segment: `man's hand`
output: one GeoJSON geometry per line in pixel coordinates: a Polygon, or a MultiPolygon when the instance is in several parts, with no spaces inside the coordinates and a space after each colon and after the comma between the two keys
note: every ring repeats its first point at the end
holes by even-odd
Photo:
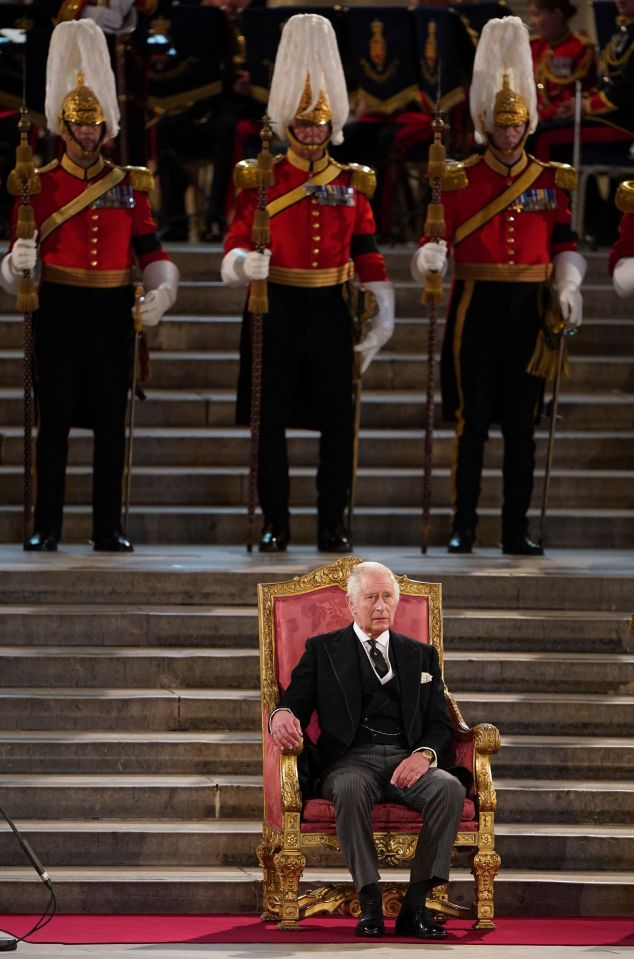
{"type": "Polygon", "coordinates": [[[32,239],[16,239],[11,250],[11,254],[10,261],[12,270],[15,275],[21,275],[26,270],[30,271],[34,269],[37,261],[37,232],[36,230],[32,239]]]}
{"type": "Polygon", "coordinates": [[[576,332],[582,321],[582,296],[578,287],[573,284],[566,284],[559,292],[559,299],[563,317],[566,323],[565,332],[576,332]]]}
{"type": "Polygon", "coordinates": [[[273,715],[270,725],[271,731],[271,736],[276,746],[281,750],[291,750],[296,748],[303,740],[303,736],[299,720],[289,711],[285,709],[281,709],[273,715]]]}
{"type": "Polygon", "coordinates": [[[169,308],[170,302],[170,298],[167,291],[160,287],[149,291],[144,295],[139,304],[139,315],[144,326],[148,327],[157,325],[164,313],[169,308]]]}
{"type": "Polygon", "coordinates": [[[263,253],[255,251],[249,252],[244,259],[243,266],[244,273],[248,281],[266,279],[269,274],[271,251],[266,249],[263,253]]]}
{"type": "Polygon", "coordinates": [[[405,789],[411,786],[415,783],[426,773],[430,766],[430,760],[420,752],[415,752],[400,763],[395,769],[390,781],[390,783],[398,788],[405,789]]]}

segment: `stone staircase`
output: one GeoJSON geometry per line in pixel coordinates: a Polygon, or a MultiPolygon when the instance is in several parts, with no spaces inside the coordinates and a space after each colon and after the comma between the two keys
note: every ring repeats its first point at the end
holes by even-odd
{"type": "MultiPolygon", "coordinates": [[[[136,543],[232,544],[243,537],[249,440],[248,431],[233,426],[242,291],[225,289],[219,281],[219,248],[175,246],[171,251],[183,274],[176,313],[151,332],[152,376],[145,402],[138,405],[130,534],[136,543]]],[[[608,281],[605,253],[588,253],[590,268],[584,294],[586,319],[580,335],[571,343],[571,379],[564,383],[551,489],[548,542],[563,547],[627,547],[634,544],[634,367],[630,359],[634,324],[630,303],[617,299],[608,281]]],[[[397,285],[397,329],[391,342],[374,361],[364,379],[355,529],[355,544],[412,545],[417,543],[420,511],[427,329],[417,287],[408,279],[410,249],[397,248],[387,254],[389,272],[397,285]]],[[[0,542],[21,541],[21,319],[13,314],[14,303],[2,293],[0,305],[0,542]]],[[[292,467],[293,543],[313,543],[315,538],[314,479],[318,435],[294,430],[288,435],[292,467]]],[[[64,535],[67,542],[85,542],[89,536],[91,434],[77,430],[71,434],[64,535]]],[[[445,542],[449,525],[449,494],[452,431],[437,418],[434,458],[432,545],[445,542]]],[[[495,546],[499,533],[501,438],[494,429],[488,446],[482,494],[481,545],[495,546]]],[[[548,423],[538,430],[538,470],[533,507],[539,509],[548,423]]]]}
{"type": "MultiPolygon", "coordinates": [[[[1,600],[0,633],[0,788],[2,806],[17,820],[55,882],[61,912],[192,912],[256,911],[262,904],[256,854],[262,808],[255,583],[283,579],[319,564],[317,553],[293,550],[281,561],[248,557],[242,549],[199,549],[189,546],[160,550],[143,548],[124,559],[68,550],[52,556],[24,556],[13,547],[0,547],[1,600]]],[[[497,846],[504,860],[495,895],[498,914],[634,915],[634,820],[632,762],[634,755],[634,635],[629,630],[634,574],[626,552],[621,570],[594,553],[595,569],[572,569],[562,556],[513,564],[489,550],[477,559],[419,555],[383,547],[362,552],[365,558],[380,558],[409,576],[442,581],[445,598],[446,678],[470,724],[486,720],[499,726],[504,744],[493,766],[498,793],[497,846]]],[[[46,897],[8,828],[0,826],[0,912],[37,912],[46,897]]],[[[326,853],[306,872],[305,885],[345,876],[339,858],[326,853]]],[[[472,881],[460,859],[453,873],[452,900],[470,903],[472,881]]]]}

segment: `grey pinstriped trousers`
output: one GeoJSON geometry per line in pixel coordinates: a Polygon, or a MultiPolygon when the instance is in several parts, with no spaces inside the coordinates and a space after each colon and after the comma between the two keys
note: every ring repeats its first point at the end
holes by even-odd
{"type": "Polygon", "coordinates": [[[372,834],[371,812],[374,802],[397,802],[422,812],[423,822],[410,872],[410,882],[420,882],[434,878],[438,883],[448,880],[451,851],[458,827],[466,790],[455,777],[443,770],[430,769],[411,787],[402,790],[389,783],[393,770],[411,753],[401,748],[387,745],[370,744],[350,748],[344,756],[325,771],[321,795],[334,803],[337,834],[345,860],[357,891],[379,879],[378,860],[372,834]]]}

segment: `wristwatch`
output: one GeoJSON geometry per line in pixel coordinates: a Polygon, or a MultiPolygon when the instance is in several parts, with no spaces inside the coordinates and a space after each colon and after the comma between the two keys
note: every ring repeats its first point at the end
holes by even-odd
{"type": "Polygon", "coordinates": [[[422,754],[424,756],[428,759],[431,764],[434,761],[435,757],[433,751],[430,749],[421,749],[423,750],[419,750],[422,754]]]}

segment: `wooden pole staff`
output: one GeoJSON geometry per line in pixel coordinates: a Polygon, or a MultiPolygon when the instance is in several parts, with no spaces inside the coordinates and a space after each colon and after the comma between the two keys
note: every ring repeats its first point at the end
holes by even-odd
{"type": "MultiPolygon", "coordinates": [[[[257,495],[261,412],[263,315],[268,312],[268,281],[264,279],[251,282],[247,309],[251,315],[251,352],[250,443],[246,546],[248,553],[252,552],[254,537],[254,523],[257,495]]],[[[252,237],[256,250],[261,253],[270,245],[269,216],[267,209],[267,191],[274,181],[273,166],[273,156],[270,149],[273,133],[269,117],[265,113],[261,133],[261,148],[257,161],[258,204],[254,214],[252,237]]]]}

